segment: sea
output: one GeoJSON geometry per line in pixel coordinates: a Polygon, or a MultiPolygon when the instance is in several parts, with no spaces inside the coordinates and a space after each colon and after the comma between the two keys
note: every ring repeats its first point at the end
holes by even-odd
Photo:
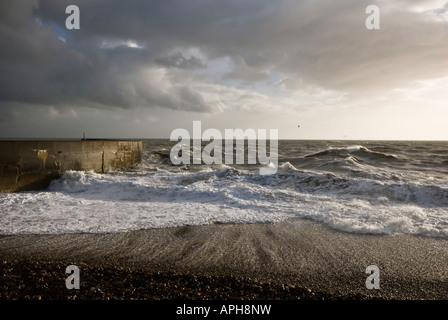
{"type": "MultiPolygon", "coordinates": [[[[296,219],[309,219],[344,232],[366,234],[408,234],[448,239],[448,142],[440,141],[344,141],[278,140],[277,169],[275,174],[260,175],[261,164],[218,164],[174,165],[171,161],[170,152],[175,142],[158,139],[143,140],[143,158],[141,164],[122,170],[101,174],[93,172],[68,171],[45,190],[0,194],[0,234],[116,233],[147,229],[216,224],[247,224],[274,223],[296,219]]],[[[252,147],[246,142],[245,151],[252,147]]]]}

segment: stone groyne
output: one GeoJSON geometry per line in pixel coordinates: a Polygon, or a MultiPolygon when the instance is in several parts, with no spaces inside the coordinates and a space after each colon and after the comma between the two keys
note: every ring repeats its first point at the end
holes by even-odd
{"type": "Polygon", "coordinates": [[[47,187],[52,180],[61,176],[65,171],[70,170],[94,171],[98,173],[105,173],[109,171],[125,168],[140,163],[142,158],[142,141],[116,140],[92,140],[59,141],[55,140],[16,140],[0,141],[0,192],[10,192],[42,189],[47,187]]]}

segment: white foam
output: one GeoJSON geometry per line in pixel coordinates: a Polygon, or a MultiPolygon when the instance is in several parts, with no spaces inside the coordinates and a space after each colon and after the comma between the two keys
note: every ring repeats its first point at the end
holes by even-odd
{"type": "Polygon", "coordinates": [[[354,146],[349,146],[345,148],[330,148],[330,150],[332,150],[345,151],[351,153],[359,151],[363,149],[365,150],[369,150],[361,145],[352,145],[354,146]]]}
{"type": "Polygon", "coordinates": [[[277,174],[268,176],[260,176],[257,169],[250,172],[223,165],[215,170],[210,168],[197,172],[172,172],[168,171],[113,173],[103,175],[90,172],[69,171],[61,178],[53,182],[48,190],[37,192],[26,192],[0,195],[1,234],[34,233],[102,232],[118,232],[130,230],[215,223],[245,223],[274,222],[295,217],[304,217],[323,222],[339,230],[362,233],[405,233],[448,237],[448,189],[444,186],[426,185],[418,182],[402,184],[391,181],[381,181],[367,178],[345,179],[334,174],[299,170],[288,162],[279,166],[277,174]]]}

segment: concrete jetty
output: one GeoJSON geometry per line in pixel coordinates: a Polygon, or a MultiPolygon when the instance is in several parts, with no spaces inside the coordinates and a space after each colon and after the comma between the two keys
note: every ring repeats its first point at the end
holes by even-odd
{"type": "Polygon", "coordinates": [[[63,141],[53,140],[16,140],[0,141],[0,192],[10,192],[42,189],[47,187],[52,180],[59,177],[68,170],[94,171],[98,173],[105,173],[109,171],[125,168],[140,163],[142,158],[142,141],[85,139],[81,140],[67,140],[63,141]]]}

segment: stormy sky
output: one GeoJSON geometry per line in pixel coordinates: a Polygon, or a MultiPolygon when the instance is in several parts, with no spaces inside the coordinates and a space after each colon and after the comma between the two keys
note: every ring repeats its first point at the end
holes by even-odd
{"type": "Polygon", "coordinates": [[[174,128],[184,128],[192,132],[192,120],[201,120],[203,130],[207,128],[278,129],[281,139],[401,139],[448,140],[448,2],[444,0],[338,0],[169,0],[159,1],[137,0],[39,0],[0,1],[0,138],[81,138],[84,131],[89,138],[168,138],[174,128]],[[380,8],[380,30],[368,30],[365,25],[367,6],[372,4],[380,8]],[[68,5],[77,5],[80,10],[80,30],[67,30],[65,23],[68,15],[65,11],[68,5]]]}

